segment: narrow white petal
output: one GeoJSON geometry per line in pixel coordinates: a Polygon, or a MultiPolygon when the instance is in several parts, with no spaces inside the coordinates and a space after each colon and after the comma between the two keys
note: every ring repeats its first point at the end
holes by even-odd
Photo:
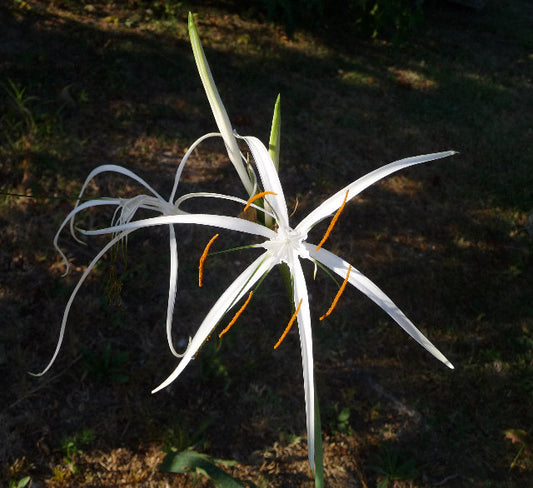
{"type": "Polygon", "coordinates": [[[250,136],[242,137],[250,148],[252,155],[257,166],[262,183],[264,191],[270,191],[275,193],[275,195],[268,195],[265,197],[267,201],[272,208],[278,219],[284,226],[288,226],[288,212],[282,186],[275,166],[267,149],[261,141],[255,137],[250,136]]]}
{"type": "MultiPolygon", "coordinates": [[[[188,200],[196,198],[209,198],[226,200],[231,201],[242,204],[244,208],[247,205],[248,201],[241,198],[228,195],[209,192],[193,192],[181,196],[181,197],[176,200],[175,205],[176,208],[180,208],[183,203],[188,200]]],[[[273,217],[275,216],[263,208],[259,206],[252,203],[250,206],[263,213],[265,213],[273,217]]]]}
{"type": "Polygon", "coordinates": [[[196,198],[210,198],[226,200],[231,201],[242,204],[244,207],[247,203],[247,200],[237,197],[229,195],[216,193],[212,192],[193,192],[180,196],[175,202],[176,207],[180,207],[185,201],[196,198]]]}
{"type": "Polygon", "coordinates": [[[353,198],[377,181],[399,170],[415,165],[451,156],[457,153],[454,151],[442,152],[406,158],[390,163],[375,170],[367,174],[340,190],[325,201],[303,219],[297,226],[295,230],[307,231],[317,223],[333,214],[341,207],[346,195],[346,191],[349,191],[347,201],[353,198]]]}
{"type": "MultiPolygon", "coordinates": [[[[126,168],[117,165],[109,164],[101,165],[92,170],[86,178],[79,193],[77,201],[74,208],[75,210],[79,205],[79,203],[90,181],[98,175],[107,172],[114,172],[131,178],[139,183],[151,192],[155,197],[164,202],[164,200],[145,180],[126,168]]],[[[74,238],[76,238],[74,230],[74,219],[72,219],[70,223],[70,231],[74,238]]]]}
{"type": "Polygon", "coordinates": [[[193,152],[200,143],[209,138],[218,137],[222,137],[220,133],[207,133],[202,136],[195,141],[189,148],[184,155],[181,160],[176,171],[173,187],[169,198],[169,202],[173,201],[175,197],[180,179],[186,163],[193,152]]]}
{"type": "Polygon", "coordinates": [[[161,216],[135,221],[102,229],[90,230],[81,231],[86,235],[99,235],[119,232],[161,225],[180,224],[192,224],[210,226],[264,237],[268,239],[275,237],[275,232],[257,223],[234,217],[220,215],[206,214],[181,214],[177,215],[171,215],[161,216]]]}
{"type": "Polygon", "coordinates": [[[39,373],[31,373],[36,376],[42,376],[48,371],[55,361],[56,359],[62,344],[68,318],[71,307],[76,296],[80,288],[94,267],[104,254],[116,244],[128,235],[132,231],[121,233],[113,238],[110,242],[105,245],[101,250],[93,259],[79,280],[70,297],[65,308],[60,329],[60,332],[55,351],[48,365],[39,373]]]}
{"type": "MultiPolygon", "coordinates": [[[[127,168],[112,164],[104,164],[106,165],[101,165],[92,170],[86,178],[83,184],[74,207],[74,212],[80,205],[80,201],[90,181],[98,175],[103,173],[110,172],[121,174],[130,178],[139,183],[147,189],[159,200],[164,204],[165,201],[146,181],[127,168]]],[[[70,221],[70,232],[73,237],[80,242],[76,235],[74,227],[75,221],[73,217],[70,221]]]]}
{"type": "Polygon", "coordinates": [[[188,364],[211,333],[214,328],[225,314],[245,295],[264,274],[270,270],[273,264],[272,258],[268,257],[268,253],[263,253],[242,273],[235,280],[220,297],[204,319],[189,345],[177,367],[165,381],[151,392],[154,393],[164,388],[174,381],[183,371],[188,364]]]}
{"type": "Polygon", "coordinates": [[[173,315],[177,291],[178,269],[178,256],[177,245],[174,227],[170,224],[169,229],[170,264],[169,285],[169,289],[167,309],[166,326],[167,342],[168,340],[169,347],[173,355],[177,357],[181,357],[184,355],[177,352],[174,347],[172,339],[172,333],[173,315]]]}
{"type": "Polygon", "coordinates": [[[294,298],[295,308],[302,301],[297,319],[300,338],[305,397],[308,452],[309,463],[313,472],[315,468],[315,457],[314,453],[315,445],[315,404],[313,356],[313,347],[311,321],[308,292],[303,271],[297,254],[294,252],[290,259],[289,265],[293,279],[294,287],[294,298]]]}
{"type": "MultiPolygon", "coordinates": [[[[436,358],[452,369],[455,369],[448,359],[429,341],[403,313],[384,292],[369,279],[356,269],[352,267],[349,278],[349,283],[358,289],[378,305],[406,331],[416,341],[436,358]]],[[[350,264],[322,247],[317,252],[312,244],[304,243],[311,257],[329,268],[343,278],[346,277],[350,264]]]]}
{"type": "Polygon", "coordinates": [[[89,182],[96,176],[102,173],[107,172],[111,172],[118,173],[133,179],[139,183],[147,189],[157,198],[164,201],[164,199],[160,196],[158,192],[153,189],[146,181],[136,174],[130,170],[121,166],[110,164],[104,164],[106,165],[101,165],[95,168],[90,172],[85,181],[80,192],[80,198],[89,182]]]}
{"type": "MultiPolygon", "coordinates": [[[[63,221],[60,226],[54,238],[53,242],[54,246],[61,256],[65,263],[66,267],[64,275],[68,274],[69,268],[69,264],[68,260],[66,256],[60,248],[58,242],[60,234],[65,227],[68,223],[73,221],[75,216],[80,212],[88,208],[105,205],[115,205],[119,206],[121,203],[121,199],[102,199],[98,200],[92,200],[76,206],[67,216],[63,221]]],[[[80,243],[85,244],[80,240],[73,234],[74,238],[80,243]]]]}

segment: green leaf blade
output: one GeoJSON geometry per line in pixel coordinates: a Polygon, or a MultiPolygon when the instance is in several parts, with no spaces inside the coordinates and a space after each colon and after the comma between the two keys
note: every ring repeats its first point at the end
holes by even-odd
{"type": "Polygon", "coordinates": [[[207,455],[195,451],[189,450],[187,451],[181,451],[176,453],[172,452],[166,455],[160,467],[160,470],[177,473],[199,473],[211,479],[217,488],[244,488],[244,486],[224,471],[214,464],[214,459],[207,455]]]}

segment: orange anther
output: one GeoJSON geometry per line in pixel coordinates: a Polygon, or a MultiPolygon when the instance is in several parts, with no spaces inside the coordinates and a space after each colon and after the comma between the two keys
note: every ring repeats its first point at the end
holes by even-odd
{"type": "Polygon", "coordinates": [[[263,197],[270,194],[271,195],[278,195],[274,192],[270,191],[263,191],[265,192],[261,192],[251,197],[248,201],[245,207],[244,206],[244,211],[246,211],[254,201],[263,197]]]}
{"type": "Polygon", "coordinates": [[[228,332],[229,330],[235,323],[246,307],[250,301],[253,293],[253,291],[250,291],[248,297],[240,309],[236,312],[234,316],[230,322],[219,334],[219,338],[221,338],[224,334],[228,332]]]}
{"type": "Polygon", "coordinates": [[[283,341],[290,330],[293,324],[297,317],[300,308],[302,303],[302,299],[300,299],[300,300],[297,307],[288,324],[282,335],[278,341],[274,346],[274,349],[277,349],[283,341]]]}
{"type": "Polygon", "coordinates": [[[343,210],[347,201],[349,190],[347,190],[342,204],[337,211],[331,221],[329,225],[327,230],[319,244],[317,246],[315,250],[319,250],[328,238],[339,217],[343,210]]]}
{"type": "Polygon", "coordinates": [[[321,321],[331,314],[345,289],[346,285],[347,285],[350,274],[352,267],[350,264],[347,275],[337,293],[330,307],[326,313],[318,319],[321,321]]]}
{"type": "Polygon", "coordinates": [[[206,259],[210,248],[214,241],[218,238],[219,234],[215,234],[210,240],[207,244],[200,258],[199,263],[199,278],[198,282],[200,288],[203,284],[203,269],[204,263],[206,259]]]}

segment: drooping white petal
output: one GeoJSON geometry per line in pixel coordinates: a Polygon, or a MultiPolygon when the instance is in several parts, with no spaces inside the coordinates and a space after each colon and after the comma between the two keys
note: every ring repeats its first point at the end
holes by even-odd
{"type": "Polygon", "coordinates": [[[126,231],[119,234],[109,241],[93,259],[86,269],[73,290],[65,308],[60,329],[60,332],[55,351],[48,365],[39,373],[31,373],[35,376],[43,376],[50,368],[56,359],[62,344],[69,313],[74,300],[80,288],[94,267],[106,252],[121,240],[127,236],[132,231],[126,231]]]}
{"type": "Polygon", "coordinates": [[[311,470],[314,471],[315,461],[314,457],[315,447],[315,435],[321,435],[321,433],[315,433],[315,405],[313,353],[313,347],[311,321],[308,292],[304,275],[300,261],[296,252],[293,252],[289,259],[289,266],[293,280],[294,292],[294,305],[296,308],[302,299],[297,318],[299,331],[305,396],[308,451],[308,456],[311,470]]]}
{"type": "Polygon", "coordinates": [[[188,25],[190,38],[194,56],[200,77],[218,128],[224,140],[229,157],[238,173],[241,180],[247,192],[251,197],[253,189],[253,184],[248,174],[241,158],[241,154],[236,141],[229,118],[216,86],[200,40],[193,16],[189,13],[188,25]]]}
{"type": "MultiPolygon", "coordinates": [[[[349,283],[358,289],[378,305],[406,331],[416,341],[436,358],[452,369],[454,368],[450,361],[427,339],[405,315],[382,290],[378,287],[369,279],[356,269],[352,267],[349,278],[349,283]]],[[[315,246],[306,242],[305,244],[310,256],[329,268],[343,278],[347,275],[350,264],[331,252],[321,247],[317,252],[315,246]]]]}
{"type": "Polygon", "coordinates": [[[235,280],[220,297],[208,313],[194,336],[177,367],[165,381],[152,391],[153,394],[166,387],[178,377],[188,364],[211,333],[214,328],[225,314],[247,293],[261,277],[272,268],[274,261],[266,252],[261,255],[249,266],[235,280]]]}
{"type": "MultiPolygon", "coordinates": [[[[79,205],[74,208],[67,216],[63,221],[60,226],[54,238],[53,242],[54,246],[61,256],[65,263],[66,269],[63,275],[64,276],[68,273],[69,269],[69,263],[67,258],[59,246],[58,242],[60,234],[67,224],[71,223],[76,215],[85,209],[97,206],[110,205],[115,205],[119,206],[121,203],[121,199],[103,199],[99,200],[92,200],[79,205]]],[[[74,235],[77,241],[83,244],[85,244],[80,240],[74,235]]]]}
{"type": "Polygon", "coordinates": [[[268,151],[262,142],[255,137],[250,136],[241,137],[246,142],[250,149],[258,170],[263,186],[263,190],[272,192],[276,195],[268,195],[265,197],[267,201],[272,208],[277,217],[278,223],[288,228],[288,213],[283,190],[277,171],[268,151]]]}
{"type": "Polygon", "coordinates": [[[149,218],[100,229],[79,231],[86,235],[99,235],[139,229],[161,225],[178,224],[194,224],[215,227],[264,237],[271,240],[276,235],[274,231],[254,222],[249,221],[235,217],[230,217],[222,215],[204,214],[181,214],[179,215],[168,215],[149,218]]]}
{"type": "MultiPolygon", "coordinates": [[[[147,189],[158,199],[164,202],[164,199],[143,179],[127,168],[112,164],[105,164],[97,167],[90,172],[81,188],[77,201],[74,208],[78,207],[81,199],[90,181],[100,174],[105,173],[117,173],[128,177],[139,183],[147,189]]],[[[76,238],[74,230],[74,219],[72,219],[70,223],[70,231],[74,238],[76,238]]]]}
{"type": "Polygon", "coordinates": [[[172,338],[172,332],[173,316],[177,291],[178,267],[178,256],[177,245],[174,227],[170,224],[169,229],[170,265],[169,284],[169,288],[167,308],[166,327],[167,341],[172,354],[177,357],[183,356],[175,350],[172,338]]]}
{"type": "Polygon", "coordinates": [[[178,167],[175,174],[173,187],[168,201],[170,202],[174,201],[178,186],[182,173],[189,158],[198,145],[205,140],[210,138],[217,137],[222,137],[220,133],[207,133],[202,136],[195,141],[188,149],[185,154],[182,158],[178,167]]]}
{"type": "Polygon", "coordinates": [[[121,166],[116,165],[112,164],[105,164],[97,167],[92,170],[87,177],[80,191],[79,197],[81,197],[87,187],[88,183],[95,177],[100,174],[107,172],[111,172],[120,174],[128,177],[134,180],[139,183],[144,187],[157,198],[164,201],[161,195],[154,189],[142,178],[130,170],[121,166]]]}
{"type": "Polygon", "coordinates": [[[308,230],[320,221],[328,217],[340,208],[346,196],[346,191],[349,191],[346,202],[353,198],[377,181],[395,172],[410,166],[416,165],[451,156],[457,153],[454,151],[442,152],[406,158],[390,163],[375,170],[365,175],[342,189],[326,200],[313,211],[309,214],[297,225],[296,230],[308,230]]]}
{"type": "Polygon", "coordinates": [[[231,201],[242,204],[244,207],[247,203],[247,200],[237,197],[229,195],[216,193],[212,192],[190,192],[192,193],[185,194],[176,199],[175,204],[177,208],[181,207],[184,202],[191,199],[198,198],[210,198],[226,200],[231,201]]]}

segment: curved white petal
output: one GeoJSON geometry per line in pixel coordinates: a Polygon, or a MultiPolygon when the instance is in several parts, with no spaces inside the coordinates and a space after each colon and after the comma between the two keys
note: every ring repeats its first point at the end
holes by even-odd
{"type": "Polygon", "coordinates": [[[178,256],[177,245],[174,227],[170,224],[169,229],[170,265],[169,284],[169,288],[167,308],[166,327],[167,341],[172,354],[177,357],[181,357],[184,355],[177,352],[174,347],[172,337],[172,329],[174,309],[177,291],[178,269],[178,256]]]}
{"type": "Polygon", "coordinates": [[[70,297],[65,308],[63,316],[58,340],[54,354],[46,367],[39,373],[30,373],[36,376],[43,376],[50,368],[56,359],[62,344],[69,313],[73,302],[80,288],[94,267],[104,254],[117,243],[128,235],[133,230],[130,230],[119,234],[109,241],[93,259],[79,280],[70,297]]]}
{"type": "Polygon", "coordinates": [[[275,195],[268,195],[265,197],[267,201],[272,208],[277,217],[278,222],[288,228],[288,213],[283,190],[277,171],[268,151],[262,142],[254,136],[243,136],[242,139],[246,142],[250,149],[255,162],[262,182],[264,191],[270,191],[275,193],[275,195]]]}
{"type": "Polygon", "coordinates": [[[118,173],[131,178],[139,183],[147,189],[157,198],[163,201],[164,200],[158,192],[154,189],[142,178],[130,170],[121,166],[112,164],[105,164],[97,167],[92,170],[87,177],[80,191],[80,198],[89,182],[96,176],[102,173],[107,172],[111,172],[118,173]]]}
{"type": "Polygon", "coordinates": [[[220,297],[206,316],[189,345],[183,357],[177,367],[165,381],[152,391],[153,394],[164,388],[174,381],[183,371],[223,316],[231,309],[262,276],[272,268],[274,261],[266,252],[260,256],[240,275],[235,280],[220,297]]]}
{"type": "MultiPolygon", "coordinates": [[[[143,179],[130,170],[121,166],[110,164],[105,164],[99,166],[92,170],[86,178],[78,196],[78,200],[76,203],[74,208],[79,207],[79,202],[85,191],[90,181],[99,174],[107,172],[114,172],[131,178],[149,190],[155,197],[165,203],[165,200],[143,179]]],[[[71,220],[70,227],[71,233],[75,238],[74,227],[74,220],[71,220]]]]}
{"type": "Polygon", "coordinates": [[[175,203],[176,207],[180,207],[185,201],[196,198],[210,198],[226,200],[233,201],[242,204],[244,207],[247,203],[247,200],[237,197],[229,195],[216,193],[212,192],[190,192],[192,193],[185,194],[176,199],[175,203]]]}
{"type": "MultiPolygon", "coordinates": [[[[378,305],[392,318],[416,341],[436,358],[452,369],[454,368],[450,361],[428,340],[391,300],[386,294],[369,279],[356,269],[352,267],[349,278],[349,283],[358,289],[378,305]]],[[[312,244],[304,243],[310,256],[329,268],[343,278],[346,277],[350,264],[331,252],[321,247],[317,252],[312,244]]]]}
{"type": "Polygon", "coordinates": [[[119,232],[161,225],[178,224],[192,224],[210,226],[260,236],[270,239],[276,236],[274,231],[254,222],[249,221],[235,217],[230,217],[222,215],[204,214],[180,214],[178,215],[168,215],[155,217],[131,222],[102,229],[79,231],[86,235],[99,235],[119,232]]]}
{"type": "Polygon", "coordinates": [[[295,230],[302,231],[307,231],[317,223],[322,220],[328,217],[340,208],[346,196],[346,191],[349,191],[347,201],[353,198],[377,181],[399,170],[415,165],[451,156],[457,153],[454,151],[442,152],[406,158],[390,163],[375,170],[365,175],[342,189],[326,200],[313,211],[304,218],[297,226],[295,230]]]}
{"type": "MultiPolygon", "coordinates": [[[[121,203],[121,199],[103,199],[99,200],[92,200],[76,206],[67,216],[63,221],[60,226],[54,238],[53,242],[54,246],[61,256],[65,263],[66,267],[65,273],[62,275],[64,276],[68,273],[69,269],[69,264],[68,260],[66,256],[60,248],[58,242],[60,234],[67,224],[72,221],[77,214],[78,213],[88,208],[96,206],[109,205],[115,205],[119,206],[121,203]]],[[[74,233],[74,238],[79,242],[83,244],[83,241],[79,240],[74,233]]]]}
{"type": "Polygon", "coordinates": [[[209,138],[218,137],[222,137],[221,133],[207,133],[202,136],[195,141],[189,148],[184,155],[181,160],[176,171],[173,187],[168,201],[171,202],[174,200],[175,196],[182,173],[187,162],[189,158],[192,153],[200,143],[209,138]]]}
{"type": "MultiPolygon", "coordinates": [[[[193,192],[180,196],[175,202],[175,207],[179,208],[185,201],[196,198],[209,198],[226,200],[231,201],[242,204],[244,208],[247,205],[248,201],[241,198],[229,195],[209,192],[193,192]]],[[[276,217],[270,212],[253,203],[250,206],[261,212],[269,215],[274,218],[276,217]]]]}
{"type": "Polygon", "coordinates": [[[294,295],[294,306],[297,307],[301,299],[302,300],[299,312],[297,317],[301,349],[304,386],[305,397],[308,452],[309,463],[313,472],[315,468],[315,435],[321,435],[321,433],[315,433],[315,403],[313,355],[313,347],[311,321],[308,292],[304,275],[297,253],[293,252],[289,260],[289,265],[293,279],[294,295]]]}

